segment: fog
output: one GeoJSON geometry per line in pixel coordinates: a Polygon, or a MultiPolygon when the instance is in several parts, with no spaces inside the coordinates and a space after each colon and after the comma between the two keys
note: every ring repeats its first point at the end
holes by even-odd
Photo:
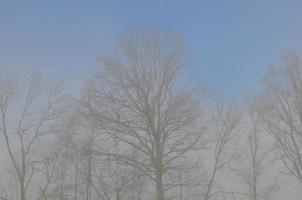
{"type": "MultiPolygon", "coordinates": [[[[51,48],[37,53],[35,44],[42,38],[31,38],[31,43],[25,38],[17,39],[29,45],[31,53],[18,53],[17,49],[23,47],[21,42],[13,52],[7,43],[2,46],[0,52],[4,52],[0,68],[0,200],[285,200],[301,200],[302,194],[302,56],[298,50],[279,49],[282,53],[275,59],[265,61],[256,73],[238,77],[234,69],[227,63],[220,68],[215,65],[204,67],[205,63],[200,62],[200,67],[196,68],[191,66],[196,63],[196,56],[190,35],[169,27],[162,28],[161,23],[165,19],[157,19],[157,26],[143,26],[122,28],[122,33],[110,35],[111,39],[99,47],[93,42],[72,40],[74,46],[66,48],[67,41],[55,43],[57,49],[84,48],[91,45],[94,53],[82,50],[61,54],[51,48]],[[211,77],[205,72],[212,69],[211,77]],[[230,78],[234,79],[234,83],[227,83],[230,78]],[[22,65],[20,61],[29,61],[22,65]],[[46,62],[46,66],[37,66],[46,62]],[[29,63],[35,66],[25,66],[29,63]],[[50,66],[51,63],[59,66],[50,66]]],[[[49,34],[53,30],[45,30],[43,34],[49,34]]],[[[50,45],[51,41],[46,38],[45,44],[50,45]]],[[[83,16],[79,15],[79,21],[84,20],[83,16]]],[[[38,30],[30,29],[34,35],[38,30]]],[[[221,55],[221,59],[226,59],[227,55],[221,55]]],[[[67,18],[67,25],[73,21],[67,18]]],[[[212,57],[219,60],[219,54],[212,57]]],[[[236,47],[229,51],[237,52],[236,47]]],[[[13,40],[7,34],[7,40],[13,40]]],[[[243,67],[237,71],[248,69],[243,67]]]]}

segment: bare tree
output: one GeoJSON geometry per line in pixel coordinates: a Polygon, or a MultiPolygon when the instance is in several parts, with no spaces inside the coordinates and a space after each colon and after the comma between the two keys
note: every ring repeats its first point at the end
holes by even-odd
{"type": "Polygon", "coordinates": [[[240,192],[234,193],[234,196],[240,196],[246,198],[250,200],[267,200],[271,199],[274,192],[278,185],[276,179],[271,179],[269,171],[273,172],[274,168],[269,164],[270,159],[269,154],[271,150],[270,148],[271,144],[264,134],[258,118],[257,117],[254,107],[249,110],[247,121],[247,127],[246,125],[247,134],[245,139],[242,143],[247,147],[245,151],[241,154],[242,159],[236,163],[240,165],[235,168],[235,174],[239,175],[240,178],[247,187],[246,192],[240,192]]]}
{"type": "Polygon", "coordinates": [[[48,150],[48,155],[46,156],[44,155],[42,163],[40,164],[39,171],[41,182],[39,185],[38,193],[37,196],[37,200],[46,200],[51,199],[51,190],[56,176],[58,172],[58,153],[60,152],[50,152],[50,149],[46,149],[48,150]]]}
{"type": "Polygon", "coordinates": [[[302,62],[298,55],[292,53],[285,56],[284,60],[284,64],[281,68],[271,67],[263,80],[263,84],[262,93],[259,102],[259,115],[265,124],[267,131],[271,134],[275,141],[277,157],[283,164],[285,173],[294,177],[302,183],[302,125],[302,62]]]}
{"type": "Polygon", "coordinates": [[[94,130],[89,130],[91,131],[86,131],[86,134],[85,134],[81,144],[81,157],[82,157],[81,161],[83,169],[83,174],[85,178],[85,199],[87,200],[91,200],[92,198],[92,186],[93,184],[92,175],[94,163],[93,150],[93,146],[96,145],[96,139],[97,135],[96,135],[94,130]]]}
{"type": "Polygon", "coordinates": [[[119,161],[137,168],[155,182],[155,199],[159,200],[163,200],[165,194],[170,188],[165,187],[165,175],[175,169],[175,161],[182,156],[194,149],[195,145],[203,133],[203,129],[196,129],[201,108],[198,100],[194,95],[194,91],[192,88],[184,87],[176,82],[179,72],[183,66],[183,49],[181,41],[179,37],[166,37],[154,31],[141,34],[134,34],[123,41],[122,45],[123,55],[120,57],[102,57],[103,69],[91,83],[89,88],[86,91],[86,100],[82,102],[88,113],[87,118],[95,122],[101,131],[105,132],[114,140],[121,144],[120,148],[116,148],[115,152],[103,152],[119,161]],[[127,150],[131,148],[137,149],[138,153],[137,158],[130,158],[127,150]]]}
{"type": "Polygon", "coordinates": [[[94,170],[94,177],[95,177],[93,185],[94,188],[98,197],[98,198],[106,200],[125,200],[129,199],[134,200],[140,200],[141,185],[137,185],[136,182],[138,177],[135,170],[130,166],[125,165],[125,164],[118,161],[111,160],[104,162],[101,167],[100,165],[98,170],[94,170]],[[134,193],[139,192],[136,194],[134,193]]]}
{"type": "Polygon", "coordinates": [[[222,193],[219,191],[213,191],[214,187],[215,180],[218,172],[224,168],[227,164],[234,160],[236,154],[229,146],[234,139],[237,134],[239,130],[240,120],[241,115],[238,108],[231,104],[218,103],[212,113],[210,129],[210,136],[214,142],[213,149],[213,166],[211,169],[209,179],[206,185],[206,189],[204,197],[205,200],[211,199],[215,195],[222,193]]]}
{"type": "Polygon", "coordinates": [[[195,156],[200,153],[197,150],[196,153],[192,153],[191,155],[187,155],[187,157],[182,159],[178,161],[176,169],[174,170],[166,176],[166,187],[171,188],[171,192],[167,196],[166,194],[167,199],[183,200],[188,199],[200,199],[202,193],[199,188],[202,187],[206,181],[207,177],[205,171],[202,167],[203,160],[198,160],[199,156],[195,156]]]}
{"type": "Polygon", "coordinates": [[[56,136],[51,148],[52,148],[57,160],[57,168],[55,176],[55,180],[53,181],[55,186],[49,191],[50,195],[59,199],[64,199],[73,197],[74,200],[76,200],[79,198],[80,184],[80,164],[82,160],[82,138],[80,132],[81,120],[80,116],[75,110],[73,105],[70,110],[67,111],[61,121],[62,123],[60,127],[55,136],[56,136]]]}
{"type": "Polygon", "coordinates": [[[62,86],[55,84],[45,86],[40,78],[36,77],[31,77],[31,78],[26,86],[18,87],[18,86],[15,80],[4,77],[0,79],[0,130],[4,138],[9,157],[13,167],[14,172],[18,181],[20,198],[22,200],[26,199],[26,193],[33,177],[36,171],[35,165],[40,162],[37,161],[34,155],[40,147],[39,143],[44,135],[45,137],[54,130],[54,122],[62,111],[63,102],[62,91],[62,86]],[[16,115],[15,113],[19,113],[20,115],[16,115]]]}

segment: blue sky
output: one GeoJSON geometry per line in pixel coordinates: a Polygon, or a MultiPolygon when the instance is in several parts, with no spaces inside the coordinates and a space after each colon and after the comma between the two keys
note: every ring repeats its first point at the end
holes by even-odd
{"type": "Polygon", "coordinates": [[[155,0],[151,1],[137,0],[107,0],[91,0],[81,1],[73,0],[15,1],[0,1],[0,71],[11,73],[37,70],[41,73],[53,78],[65,80],[67,88],[76,93],[100,66],[96,56],[114,52],[119,41],[130,28],[146,29],[151,27],[183,34],[190,55],[188,72],[193,73],[205,81],[212,92],[217,95],[229,98],[240,99],[249,92],[255,91],[258,87],[259,79],[264,72],[267,65],[277,63],[283,53],[289,50],[302,51],[302,0],[296,0],[185,0],[155,0]]]}

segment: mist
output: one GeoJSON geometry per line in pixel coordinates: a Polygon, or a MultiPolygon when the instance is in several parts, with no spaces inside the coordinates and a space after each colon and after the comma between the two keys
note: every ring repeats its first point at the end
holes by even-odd
{"type": "Polygon", "coordinates": [[[297,3],[276,3],[274,10],[265,4],[236,3],[236,8],[230,8],[225,4],[191,2],[186,4],[177,1],[170,7],[171,2],[152,4],[131,3],[127,5],[121,2],[109,3],[102,2],[87,4],[77,2],[69,6],[49,3],[16,4],[2,3],[6,11],[0,14],[9,18],[0,20],[4,27],[0,32],[0,54],[0,200],[285,200],[301,200],[302,193],[302,60],[298,21],[297,3]],[[276,15],[281,9],[286,13],[279,16],[281,29],[270,16],[276,15]],[[263,20],[258,17],[243,21],[242,16],[253,17],[256,10],[263,20]],[[247,32],[254,33],[253,37],[244,36],[247,32]],[[251,10],[241,11],[246,6],[251,6],[251,10]],[[204,26],[200,26],[195,19],[200,19],[204,26]],[[168,15],[166,9],[178,16],[168,15]],[[225,16],[220,22],[216,16],[225,16]],[[205,12],[206,8],[217,14],[205,12]],[[158,11],[158,16],[149,10],[158,11]],[[276,33],[273,37],[269,32],[276,33]]]}

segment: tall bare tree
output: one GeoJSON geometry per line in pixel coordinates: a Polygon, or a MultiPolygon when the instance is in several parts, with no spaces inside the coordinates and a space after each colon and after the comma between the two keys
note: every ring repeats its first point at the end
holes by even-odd
{"type": "Polygon", "coordinates": [[[283,163],[285,173],[294,177],[302,183],[302,106],[302,62],[298,55],[292,53],[284,56],[284,63],[282,67],[271,67],[263,80],[263,84],[262,93],[258,104],[259,106],[259,114],[266,126],[267,131],[271,134],[275,141],[275,145],[278,159],[283,163]]]}
{"type": "MultiPolygon", "coordinates": [[[[80,199],[81,183],[81,163],[84,159],[82,149],[82,140],[85,140],[82,135],[80,127],[82,126],[81,121],[81,117],[76,111],[74,104],[72,104],[71,109],[67,110],[62,118],[61,123],[60,129],[57,133],[54,141],[52,145],[52,148],[57,159],[58,160],[57,169],[54,182],[55,187],[54,187],[49,191],[50,195],[59,199],[66,199],[67,197],[71,197],[75,200],[80,199]]],[[[84,131],[87,132],[87,130],[84,131]]]]}
{"type": "Polygon", "coordinates": [[[20,87],[15,80],[6,77],[0,78],[0,130],[4,139],[9,158],[12,164],[13,171],[18,181],[19,187],[19,196],[21,200],[25,200],[27,195],[27,191],[31,183],[31,181],[36,171],[36,165],[40,161],[35,159],[35,155],[40,147],[39,143],[43,137],[47,137],[47,135],[54,131],[54,126],[53,122],[59,117],[63,107],[62,87],[60,85],[56,84],[45,85],[39,77],[31,77],[27,85],[24,81],[20,87]]]}
{"type": "Polygon", "coordinates": [[[88,113],[87,118],[95,122],[100,130],[111,136],[111,138],[121,144],[119,149],[117,147],[115,152],[105,152],[119,161],[137,168],[155,182],[155,199],[160,200],[165,199],[165,194],[169,188],[165,186],[165,176],[169,172],[176,170],[175,161],[182,156],[194,149],[194,147],[203,133],[203,129],[197,129],[199,121],[199,116],[201,108],[199,99],[194,96],[195,91],[191,88],[184,86],[186,84],[177,82],[177,77],[183,66],[183,45],[180,37],[175,36],[167,36],[154,31],[150,31],[145,33],[135,33],[125,39],[121,45],[123,54],[120,56],[106,57],[102,58],[103,68],[102,70],[91,83],[89,88],[86,91],[86,100],[82,103],[86,108],[88,113]],[[128,156],[128,149],[135,148],[139,152],[137,158],[132,158],[128,156]]]}
{"type": "Polygon", "coordinates": [[[48,148],[47,151],[47,155],[42,155],[42,161],[39,167],[38,168],[41,181],[40,180],[39,186],[35,186],[38,188],[37,195],[37,200],[45,200],[52,199],[52,196],[51,191],[55,182],[55,178],[58,173],[58,157],[59,151],[52,152],[50,148],[48,148]]]}
{"type": "Polygon", "coordinates": [[[264,135],[263,128],[261,127],[260,118],[257,117],[256,113],[255,106],[252,106],[247,114],[246,123],[245,129],[247,133],[243,139],[242,143],[243,143],[245,147],[241,154],[241,159],[237,161],[238,166],[234,168],[234,172],[239,176],[246,188],[244,192],[240,192],[234,193],[234,196],[243,197],[243,199],[256,200],[267,200],[271,199],[274,192],[278,185],[277,180],[272,177],[272,173],[268,173],[274,171],[274,168],[270,164],[272,157],[270,156],[271,148],[270,149],[271,144],[270,140],[264,135]]]}
{"type": "Polygon", "coordinates": [[[235,105],[222,103],[218,103],[212,113],[211,118],[211,124],[209,128],[210,130],[210,136],[214,142],[213,149],[213,164],[210,171],[210,175],[206,185],[206,190],[204,195],[204,199],[207,200],[211,199],[214,196],[220,193],[220,191],[214,191],[215,181],[217,177],[217,173],[225,167],[229,163],[233,161],[236,155],[234,151],[230,148],[231,143],[235,138],[239,130],[241,115],[238,108],[235,105]]]}

